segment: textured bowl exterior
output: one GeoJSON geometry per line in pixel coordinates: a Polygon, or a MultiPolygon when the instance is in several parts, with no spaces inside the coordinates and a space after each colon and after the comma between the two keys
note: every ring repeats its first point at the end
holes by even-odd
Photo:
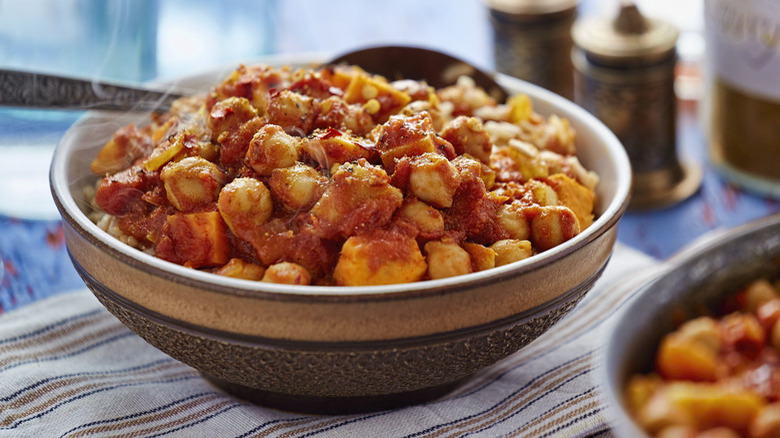
{"type": "Polygon", "coordinates": [[[717,304],[744,284],[761,276],[770,276],[780,274],[780,215],[776,215],[733,229],[725,230],[706,236],[667,262],[667,266],[660,275],[637,291],[637,296],[627,307],[612,327],[604,355],[604,365],[600,379],[603,384],[605,398],[613,415],[620,436],[646,436],[632,420],[625,408],[623,396],[627,381],[633,373],[651,371],[653,357],[662,337],[675,328],[674,321],[679,321],[681,316],[688,319],[717,309],[717,304]]]}
{"type": "MultiPolygon", "coordinates": [[[[96,227],[85,215],[87,206],[80,193],[95,180],[89,178],[88,163],[113,131],[131,122],[142,123],[146,115],[91,113],[69,131],[55,154],[51,171],[52,192],[63,218],[65,238],[73,262],[91,290],[106,308],[153,346],[199,370],[228,391],[255,399],[295,410],[332,412],[372,406],[355,400],[368,397],[381,401],[377,409],[426,398],[458,381],[522,348],[564,316],[588,291],[606,266],[616,238],[618,220],[625,210],[630,189],[630,166],[620,143],[608,129],[582,109],[560,97],[539,88],[504,76],[501,83],[511,92],[526,92],[542,114],[556,113],[569,119],[580,137],[581,161],[601,175],[599,216],[594,224],[574,239],[528,260],[460,277],[399,285],[355,288],[277,285],[222,277],[177,266],[125,246],[96,227]],[[335,400],[347,400],[344,409],[333,408],[335,400]],[[301,409],[305,400],[323,401],[301,409]],[[414,394],[411,399],[393,398],[399,394],[414,394]]],[[[193,78],[186,85],[214,83],[224,75],[224,71],[193,78]]]]}

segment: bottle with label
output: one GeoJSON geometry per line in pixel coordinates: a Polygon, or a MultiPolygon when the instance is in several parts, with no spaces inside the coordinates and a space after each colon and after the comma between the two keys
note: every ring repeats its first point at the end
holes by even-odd
{"type": "Polygon", "coordinates": [[[724,177],[738,185],[761,194],[780,197],[780,2],[772,0],[704,0],[704,17],[707,67],[706,71],[707,89],[705,129],[708,134],[713,163],[724,177]]]}

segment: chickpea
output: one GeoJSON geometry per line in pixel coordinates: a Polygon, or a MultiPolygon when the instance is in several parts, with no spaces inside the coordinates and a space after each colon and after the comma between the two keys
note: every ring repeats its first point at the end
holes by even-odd
{"type": "Polygon", "coordinates": [[[569,208],[561,206],[550,206],[543,207],[538,215],[531,220],[531,239],[538,250],[543,251],[554,247],[568,240],[580,233],[579,224],[575,215],[569,208]]]}
{"type": "Polygon", "coordinates": [[[500,240],[492,244],[490,247],[496,254],[495,261],[495,266],[501,266],[533,256],[533,250],[530,242],[527,240],[505,239],[507,240],[500,240]]]}
{"type": "Polygon", "coordinates": [[[320,197],[324,190],[324,185],[328,180],[312,167],[299,162],[290,167],[274,169],[268,182],[269,187],[274,198],[280,201],[288,208],[292,210],[300,210],[311,207],[320,197]]]}
{"type": "Polygon", "coordinates": [[[385,123],[376,127],[372,133],[372,137],[376,140],[376,150],[380,153],[383,166],[391,174],[394,170],[396,160],[400,159],[405,156],[414,157],[429,152],[436,152],[446,156],[455,154],[451,144],[437,136],[433,126],[432,120],[426,112],[409,117],[394,115],[385,123]],[[441,145],[442,141],[447,145],[441,145]]]}
{"type": "Polygon", "coordinates": [[[450,142],[458,155],[469,154],[484,163],[489,163],[492,148],[492,144],[488,135],[480,120],[474,117],[459,116],[454,119],[445,125],[444,129],[440,133],[441,137],[450,142]]]}
{"type": "Polygon", "coordinates": [[[246,98],[240,97],[229,97],[225,99],[218,101],[212,108],[209,114],[208,126],[212,134],[212,141],[216,141],[222,133],[237,129],[243,123],[257,116],[257,111],[246,98]]]}
{"type": "Polygon", "coordinates": [[[261,281],[281,284],[300,285],[309,285],[311,282],[311,276],[305,268],[295,263],[287,262],[282,262],[271,265],[267,268],[261,281]]]}
{"type": "Polygon", "coordinates": [[[232,258],[216,272],[216,274],[229,277],[258,281],[263,278],[265,271],[263,267],[255,264],[246,262],[241,259],[236,258],[232,258]]]}
{"type": "Polygon", "coordinates": [[[191,211],[200,206],[215,200],[226,179],[226,175],[213,163],[201,157],[188,157],[176,162],[170,162],[162,170],[160,174],[168,199],[174,207],[181,211],[191,211]]]}
{"type": "Polygon", "coordinates": [[[678,328],[677,332],[686,342],[697,343],[715,352],[719,352],[722,347],[722,340],[719,327],[717,321],[711,317],[703,316],[686,322],[678,328]]]}
{"type": "Polygon", "coordinates": [[[263,183],[253,178],[241,177],[233,180],[223,188],[218,197],[217,206],[219,213],[232,232],[238,237],[249,240],[253,232],[270,218],[273,208],[273,202],[269,191],[263,183]]]}
{"type": "Polygon", "coordinates": [[[423,237],[430,238],[440,238],[444,231],[444,218],[440,211],[413,197],[405,200],[399,212],[400,217],[409,221],[417,228],[423,237]]]}
{"type": "Polygon", "coordinates": [[[428,266],[428,274],[431,279],[445,278],[454,276],[467,274],[472,272],[470,254],[454,242],[432,241],[425,244],[424,249],[428,266]]]}
{"type": "Polygon", "coordinates": [[[483,183],[486,190],[491,190],[495,184],[497,175],[495,171],[488,165],[480,162],[467,154],[465,155],[460,155],[451,160],[451,162],[458,172],[461,179],[461,183],[473,181],[480,179],[483,183]]]}
{"type": "Polygon", "coordinates": [[[266,103],[266,117],[269,124],[279,125],[287,131],[296,133],[302,136],[311,132],[316,114],[314,100],[312,97],[301,94],[288,90],[283,90],[277,93],[272,93],[266,103]]]}
{"type": "Polygon", "coordinates": [[[559,205],[559,198],[555,190],[550,185],[538,180],[530,180],[523,185],[529,191],[534,202],[542,206],[554,206],[559,205]]]}
{"type": "Polygon", "coordinates": [[[522,240],[526,240],[530,239],[531,233],[531,228],[530,223],[524,212],[524,207],[518,202],[512,202],[514,203],[502,205],[497,214],[498,222],[502,229],[506,231],[511,239],[522,240]]]}
{"type": "Polygon", "coordinates": [[[246,153],[246,162],[259,174],[265,176],[271,175],[272,171],[277,168],[290,167],[296,163],[300,154],[299,147],[301,140],[286,133],[279,125],[268,125],[264,126],[255,134],[250,142],[249,147],[246,153]]]}
{"type": "Polygon", "coordinates": [[[457,170],[447,158],[435,153],[425,153],[413,159],[409,182],[409,191],[418,198],[438,208],[447,208],[451,206],[453,201],[453,196],[460,184],[460,176],[457,170]]]}
{"type": "Polygon", "coordinates": [[[348,104],[337,96],[331,96],[320,103],[314,124],[314,128],[327,128],[331,127],[350,131],[356,135],[363,136],[369,133],[375,125],[371,117],[371,113],[360,104],[348,104]]]}

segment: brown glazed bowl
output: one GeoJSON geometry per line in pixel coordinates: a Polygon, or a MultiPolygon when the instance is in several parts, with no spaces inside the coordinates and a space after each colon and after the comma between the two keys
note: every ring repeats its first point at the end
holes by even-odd
{"type": "Polygon", "coordinates": [[[603,358],[600,378],[606,402],[615,421],[616,437],[648,437],[631,418],[623,400],[628,380],[635,373],[646,373],[652,370],[655,354],[663,336],[674,330],[680,321],[706,314],[716,314],[724,299],[752,280],[762,277],[772,277],[780,273],[780,215],[774,215],[736,228],[724,230],[705,236],[668,261],[663,271],[653,280],[635,291],[636,296],[623,310],[611,328],[603,358]]]}
{"type": "MultiPolygon", "coordinates": [[[[553,249],[520,262],[464,276],[409,284],[366,287],[328,287],[280,285],[229,278],[184,268],[126,246],[101,230],[87,216],[90,209],[82,191],[97,180],[89,171],[89,163],[115,130],[131,122],[144,123],[148,114],[91,112],[74,125],[59,144],[52,162],[50,179],[53,195],[62,216],[66,243],[75,267],[98,299],[120,320],[156,348],[193,367],[225,391],[259,403],[295,411],[331,413],[382,409],[438,397],[474,372],[512,354],[542,334],[576,305],[600,275],[610,256],[617,233],[617,222],[626,209],[631,182],[630,164],[620,142],[603,124],[575,104],[540,88],[503,75],[499,81],[509,91],[529,94],[537,111],[545,116],[552,113],[568,118],[578,134],[580,161],[600,175],[598,219],[580,235],[553,249]]],[[[206,90],[230,74],[228,68],[179,81],[177,85],[206,90]]],[[[262,60],[270,64],[297,64],[295,59],[262,60]]]]}

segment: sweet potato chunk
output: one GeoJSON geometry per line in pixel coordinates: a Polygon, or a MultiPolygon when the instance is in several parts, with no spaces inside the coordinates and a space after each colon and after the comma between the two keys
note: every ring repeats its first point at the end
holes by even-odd
{"type": "Polygon", "coordinates": [[[153,145],[150,134],[148,129],[140,129],[132,124],[119,129],[108,142],[103,147],[96,158],[91,164],[90,168],[93,173],[100,175],[117,172],[128,168],[137,159],[146,156],[151,152],[153,145]]]}
{"type": "Polygon", "coordinates": [[[393,284],[419,281],[427,271],[427,265],[417,243],[414,238],[395,232],[376,229],[369,233],[350,237],[342,247],[339,259],[334,271],[334,277],[338,285],[351,286],[393,284]]]}
{"type": "Polygon", "coordinates": [[[325,168],[329,169],[335,164],[339,164],[360,159],[369,159],[373,145],[365,139],[359,138],[348,133],[332,129],[316,131],[308,138],[303,140],[301,145],[302,149],[320,165],[325,168]]]}
{"type": "Polygon", "coordinates": [[[687,341],[680,336],[668,335],[661,343],[656,361],[656,366],[660,374],[667,379],[678,379],[698,381],[715,381],[717,374],[717,351],[696,342],[687,341]]]}
{"type": "Polygon", "coordinates": [[[474,272],[495,268],[497,253],[492,249],[479,244],[467,242],[463,244],[463,248],[469,253],[471,259],[472,269],[474,272]]]}
{"type": "Polygon", "coordinates": [[[430,117],[426,112],[409,117],[393,116],[390,120],[379,128],[376,147],[380,153],[383,165],[390,173],[394,170],[395,160],[405,156],[415,156],[430,152],[435,152],[443,155],[448,158],[453,158],[455,154],[451,144],[437,136],[430,117]]]}
{"type": "Polygon", "coordinates": [[[596,197],[594,192],[588,189],[573,179],[563,174],[556,174],[546,179],[547,183],[556,193],[560,204],[569,208],[577,217],[580,229],[584,229],[591,225],[594,217],[593,213],[595,206],[596,197]]]}
{"type": "Polygon", "coordinates": [[[168,216],[161,236],[156,247],[157,255],[169,261],[193,268],[224,265],[227,261],[230,249],[226,233],[226,227],[219,213],[215,211],[210,212],[188,213],[178,213],[168,216]]]}

